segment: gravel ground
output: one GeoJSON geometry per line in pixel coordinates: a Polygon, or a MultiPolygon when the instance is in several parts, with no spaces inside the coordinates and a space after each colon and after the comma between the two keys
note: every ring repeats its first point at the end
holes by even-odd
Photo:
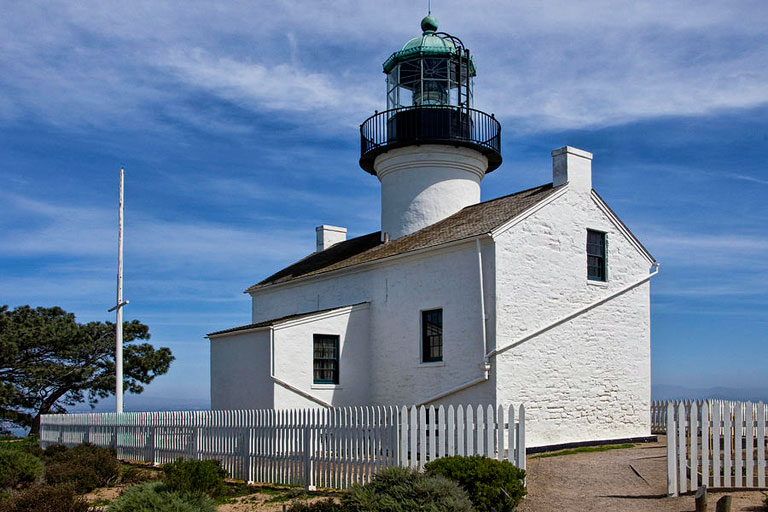
{"type": "MultiPolygon", "coordinates": [[[[528,457],[527,485],[528,494],[520,506],[520,512],[579,511],[678,512],[695,510],[693,494],[672,498],[666,496],[666,446],[664,437],[660,435],[658,443],[639,444],[633,448],[541,458],[528,457]]],[[[733,498],[733,511],[768,511],[765,502],[768,493],[763,491],[744,491],[740,492],[708,492],[709,511],[714,511],[716,501],[722,496],[728,494],[733,498]]]]}

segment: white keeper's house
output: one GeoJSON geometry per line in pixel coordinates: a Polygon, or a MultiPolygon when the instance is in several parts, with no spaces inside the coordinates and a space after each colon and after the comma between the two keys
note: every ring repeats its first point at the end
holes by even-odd
{"type": "Polygon", "coordinates": [[[320,407],[374,404],[526,404],[528,447],[650,436],[650,280],[659,265],[592,187],[592,153],[568,146],[552,151],[552,182],[480,203],[482,179],[501,165],[500,124],[493,116],[472,108],[474,63],[460,39],[439,31],[433,16],[422,20],[423,33],[386,59],[387,111],[378,112],[361,124],[361,167],[381,182],[381,231],[347,240],[345,228],[325,225],[317,227],[317,251],[246,289],[252,300],[252,323],[210,334],[212,409],[320,407]]]}

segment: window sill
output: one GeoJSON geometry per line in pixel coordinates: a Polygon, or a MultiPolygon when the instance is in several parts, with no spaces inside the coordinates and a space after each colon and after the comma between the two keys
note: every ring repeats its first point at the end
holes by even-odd
{"type": "Polygon", "coordinates": [[[439,367],[441,367],[445,366],[445,361],[437,361],[435,362],[423,362],[417,365],[418,368],[439,367]]]}
{"type": "Polygon", "coordinates": [[[596,286],[598,287],[607,288],[609,285],[607,281],[605,281],[589,280],[588,278],[587,283],[589,285],[596,286]]]}
{"type": "Polygon", "coordinates": [[[310,389],[314,389],[323,390],[321,389],[330,390],[339,390],[344,388],[341,385],[337,384],[312,384],[310,389]]]}

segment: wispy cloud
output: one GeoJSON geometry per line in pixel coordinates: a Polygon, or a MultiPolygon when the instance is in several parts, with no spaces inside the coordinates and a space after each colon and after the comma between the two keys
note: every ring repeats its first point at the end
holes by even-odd
{"type": "MultiPolygon", "coordinates": [[[[254,111],[271,111],[298,122],[310,115],[318,127],[352,126],[384,102],[379,63],[417,32],[422,9],[402,0],[385,4],[278,2],[269,7],[236,1],[220,6],[191,5],[181,11],[175,4],[163,2],[57,4],[43,8],[30,4],[16,4],[5,9],[0,34],[4,51],[0,59],[0,115],[7,120],[32,115],[51,123],[100,126],[118,119],[139,126],[159,123],[157,113],[167,111],[195,125],[201,122],[180,107],[188,96],[203,93],[254,111]]],[[[509,120],[515,130],[536,131],[616,124],[661,116],[707,114],[719,109],[752,107],[768,103],[768,38],[760,22],[768,13],[765,2],[730,4],[691,2],[638,4],[594,1],[588,3],[552,2],[502,4],[484,1],[470,8],[458,2],[442,3],[437,12],[442,28],[461,36],[473,50],[478,63],[477,105],[509,120]]],[[[219,118],[209,129],[226,129],[219,118]]]]}

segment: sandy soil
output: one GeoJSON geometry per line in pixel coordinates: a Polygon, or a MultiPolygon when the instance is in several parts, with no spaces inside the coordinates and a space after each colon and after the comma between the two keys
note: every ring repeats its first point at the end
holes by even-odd
{"type": "MultiPolygon", "coordinates": [[[[216,508],[216,512],[282,512],[284,503],[286,506],[286,511],[290,506],[290,502],[282,503],[264,503],[273,496],[256,494],[254,495],[238,498],[231,503],[221,505],[216,508]]],[[[314,498],[316,499],[306,500],[312,502],[328,498],[314,498]]]]}
{"type": "MultiPolygon", "coordinates": [[[[542,458],[528,457],[527,480],[528,495],[520,506],[520,512],[580,511],[678,512],[695,510],[693,494],[672,498],[666,496],[666,446],[664,437],[660,435],[660,443],[639,444],[634,448],[542,458]]],[[[732,511],[768,511],[764,504],[768,493],[760,491],[744,491],[740,492],[708,492],[709,510],[714,511],[717,500],[722,496],[728,494],[732,496],[732,511]]]]}

